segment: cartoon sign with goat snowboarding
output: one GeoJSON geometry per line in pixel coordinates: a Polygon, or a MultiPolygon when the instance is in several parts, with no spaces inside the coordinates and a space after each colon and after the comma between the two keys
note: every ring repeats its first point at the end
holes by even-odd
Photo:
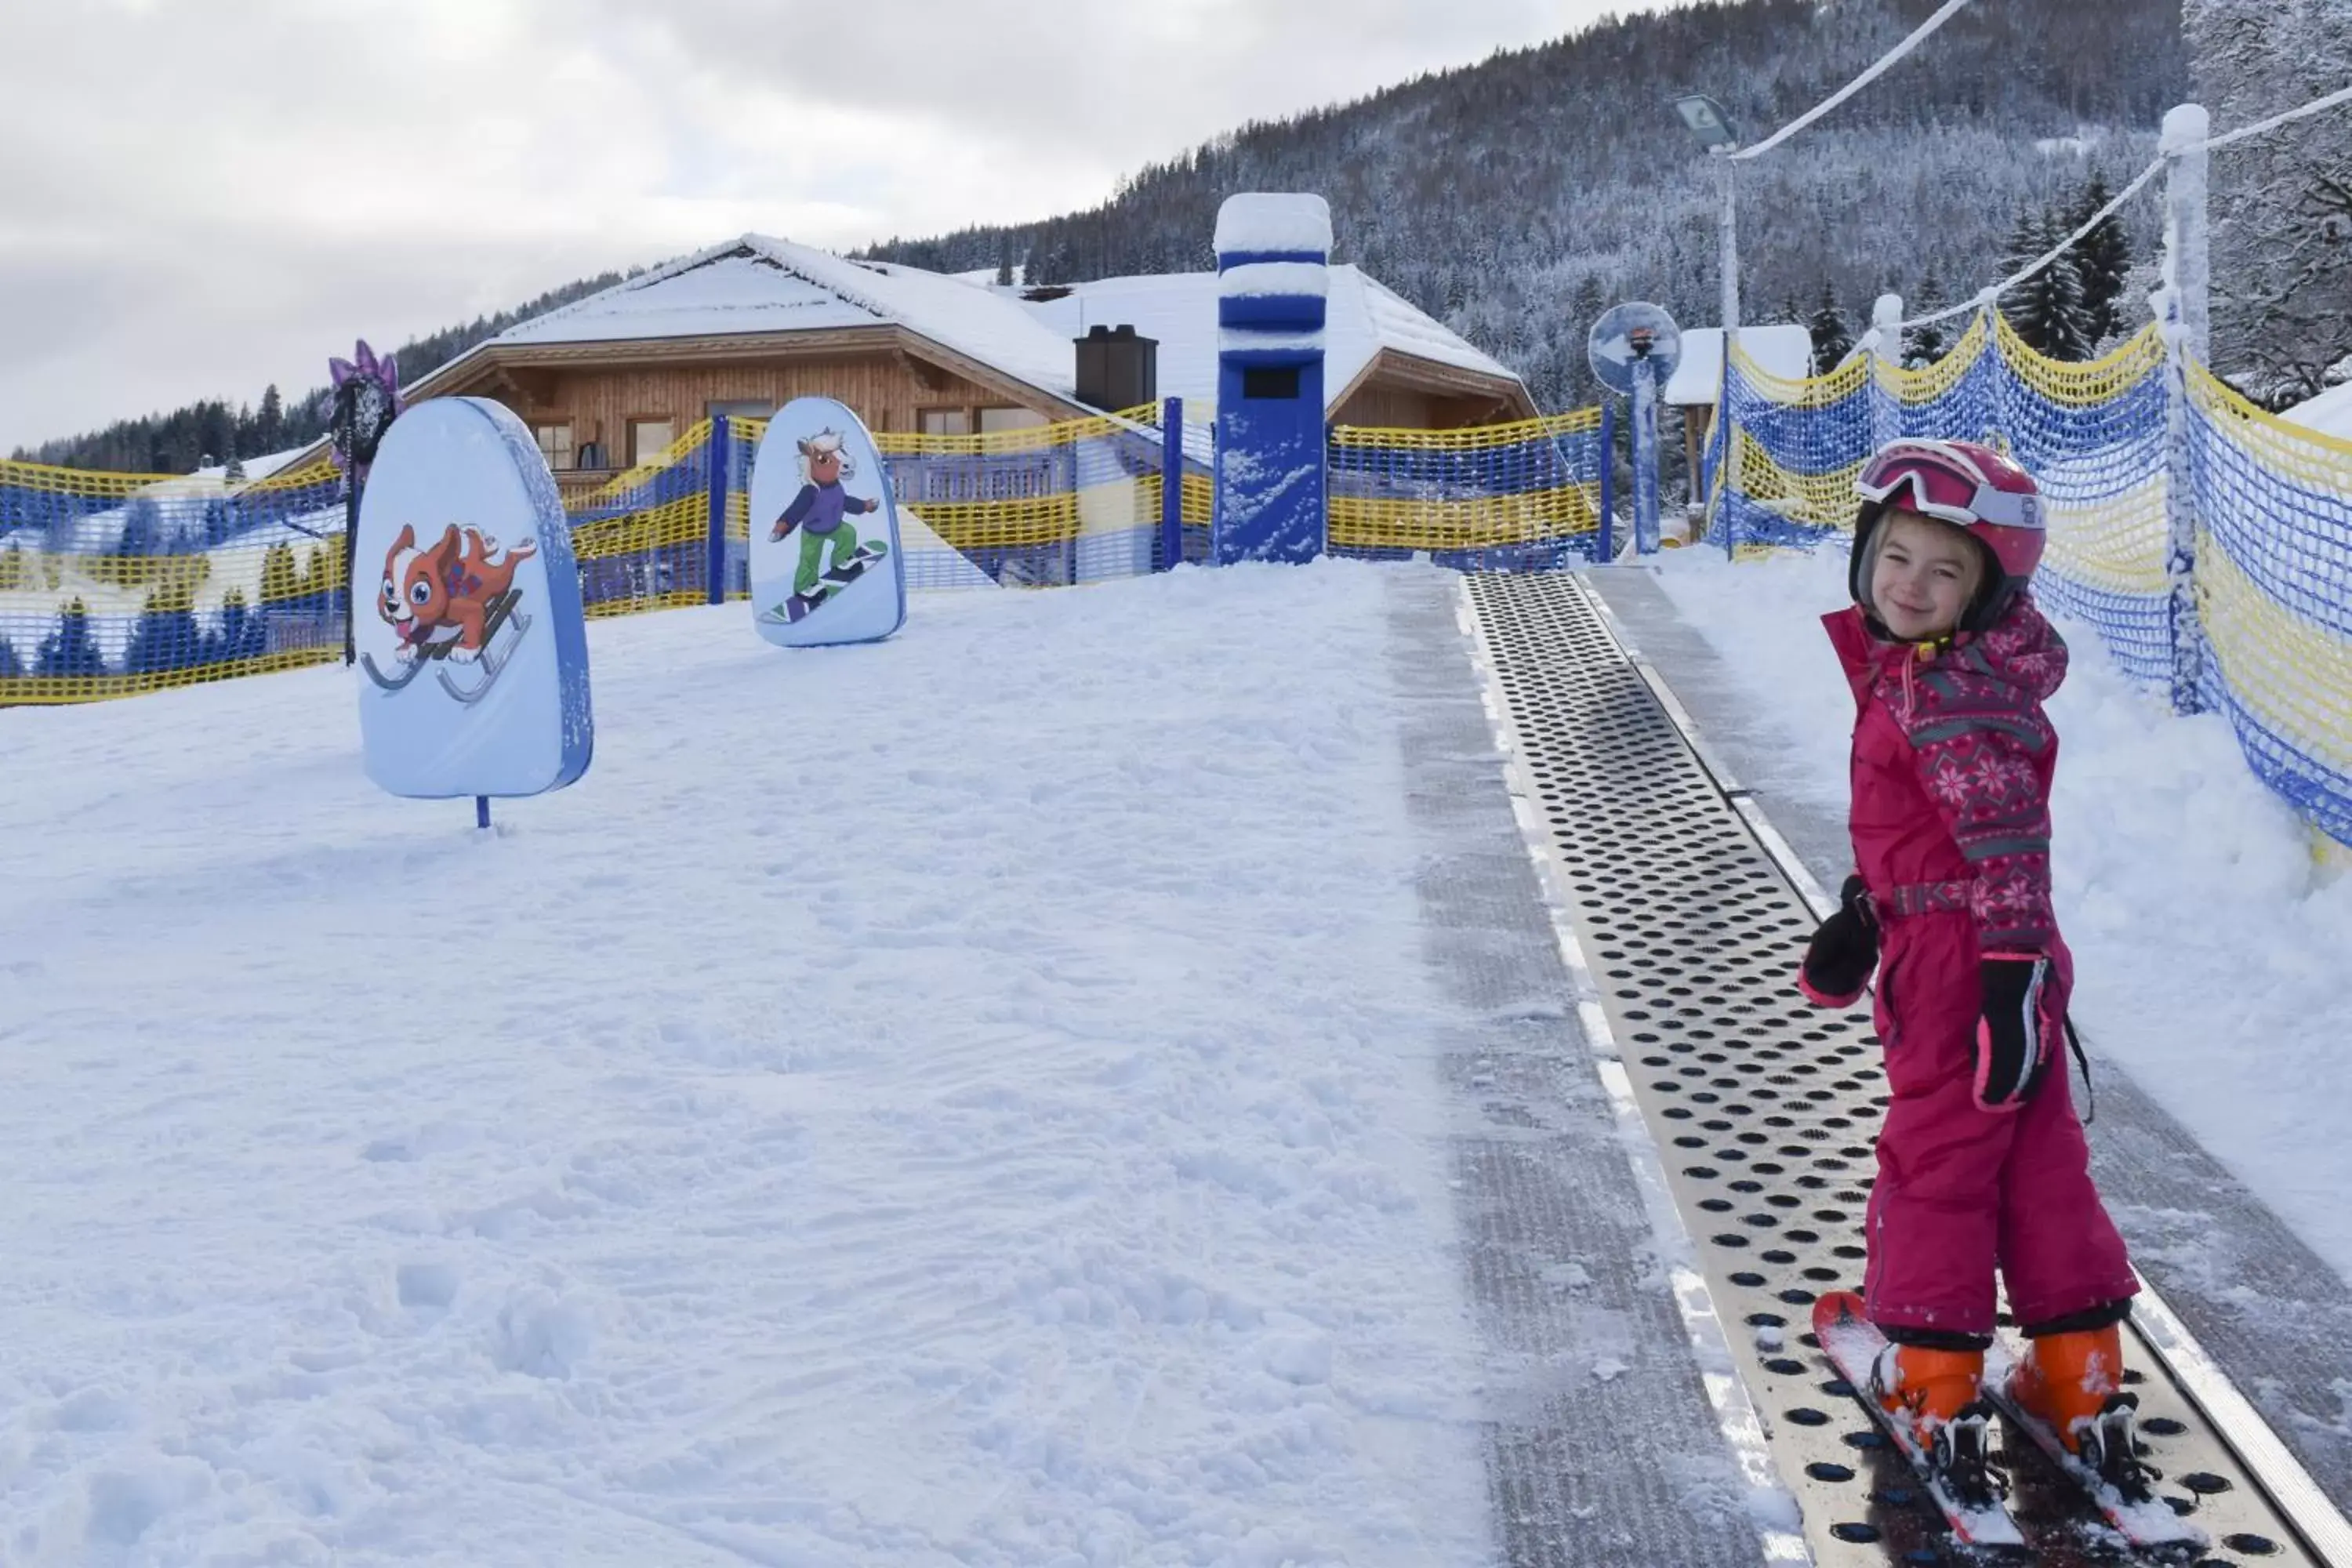
{"type": "Polygon", "coordinates": [[[369,776],[393,795],[429,797],[528,795],[570,784],[586,770],[593,744],[584,626],[568,526],[553,480],[534,440],[512,413],[488,399],[435,398],[412,408],[387,432],[362,499],[351,584],[363,743],[369,776]]]}
{"type": "Polygon", "coordinates": [[[829,398],[794,399],[772,419],[757,452],[751,486],[750,586],[756,626],[764,638],[780,646],[803,647],[884,639],[902,626],[905,616],[904,559],[895,507],[880,456],[865,426],[847,407],[829,398]]]}

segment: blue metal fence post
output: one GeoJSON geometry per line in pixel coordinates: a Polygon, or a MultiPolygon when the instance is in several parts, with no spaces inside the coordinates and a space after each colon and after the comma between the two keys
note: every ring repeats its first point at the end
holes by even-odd
{"type": "Polygon", "coordinates": [[[709,605],[722,604],[726,597],[727,531],[730,459],[729,416],[715,415],[706,451],[709,468],[707,488],[709,512],[707,555],[707,595],[709,605]]]}
{"type": "Polygon", "coordinates": [[[1613,401],[1603,399],[1599,437],[1599,521],[1598,560],[1603,564],[1615,560],[1613,524],[1614,495],[1614,457],[1615,420],[1613,401]]]}
{"type": "Polygon", "coordinates": [[[1171,569],[1182,562],[1183,399],[1171,396],[1162,402],[1162,485],[1160,520],[1162,570],[1171,569]]]}

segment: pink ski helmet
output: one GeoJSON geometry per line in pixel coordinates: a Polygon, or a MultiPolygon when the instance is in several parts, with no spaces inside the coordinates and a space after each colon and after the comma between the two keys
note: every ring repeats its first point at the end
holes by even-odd
{"type": "Polygon", "coordinates": [[[1862,501],[1856,522],[1850,585],[1855,602],[1874,615],[1867,589],[1877,550],[1876,523],[1890,507],[1899,507],[1959,528],[1977,542],[1986,558],[1985,584],[1962,615],[1958,630],[1975,632],[1993,625],[2034,572],[2044,552],[2046,510],[2034,479],[2011,458],[1983,444],[1905,437],[1886,444],[1864,464],[1854,487],[1862,501]]]}

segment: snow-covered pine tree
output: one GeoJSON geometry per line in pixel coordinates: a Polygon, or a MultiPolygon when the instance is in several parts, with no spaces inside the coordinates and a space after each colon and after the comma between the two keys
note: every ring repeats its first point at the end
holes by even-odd
{"type": "MultiPolygon", "coordinates": [[[[2054,360],[2078,361],[2087,357],[2080,278],[2067,258],[2063,255],[2001,295],[2000,305],[2004,315],[2021,338],[2039,353],[2054,360]]],[[[2011,274],[2044,254],[2066,232],[2056,226],[2062,221],[2048,211],[2038,214],[2022,212],[2011,237],[2011,253],[2002,265],[2011,274]]]]}
{"type": "MultiPolygon", "coordinates": [[[[1941,358],[1948,349],[1947,323],[1939,321],[1905,328],[1901,343],[1901,363],[1907,369],[1920,369],[1941,358]]],[[[1915,299],[1906,303],[1906,313],[1914,316],[1933,313],[1949,303],[1936,268],[1931,263],[1917,287],[1915,299]]]]}
{"type": "Polygon", "coordinates": [[[205,639],[202,661],[210,663],[229,662],[257,657],[264,650],[266,627],[260,616],[250,614],[242,591],[232,589],[224,597],[217,628],[205,639]]]}
{"type": "Polygon", "coordinates": [[[1587,272],[1579,282],[1570,300],[1570,318],[1572,328],[1571,352],[1560,355],[1565,363],[1566,396],[1570,405],[1584,405],[1602,395],[1591,374],[1584,345],[1589,340],[1591,328],[1609,307],[1606,291],[1599,277],[1587,272]]]}
{"type": "Polygon", "coordinates": [[[1853,347],[1853,336],[1837,309],[1832,285],[1825,279],[1818,305],[1808,324],[1812,342],[1812,369],[1815,375],[1825,375],[1834,369],[1853,347]]]}
{"type": "MultiPolygon", "coordinates": [[[[2211,356],[2217,369],[2257,401],[2276,408],[2321,391],[2331,368],[2352,353],[2352,117],[2340,110],[2306,118],[2212,154],[2210,162],[2211,356]]],[[[2340,0],[2184,0],[2183,16],[2195,99],[2210,110],[2216,132],[2252,124],[2331,91],[2352,80],[2352,6],[2340,0]]]]}
{"type": "Polygon", "coordinates": [[[264,554],[259,595],[261,610],[266,614],[272,609],[282,610],[301,593],[301,576],[291,545],[282,542],[270,545],[264,554]]]}
{"type": "MultiPolygon", "coordinates": [[[[2067,259],[2077,274],[2082,300],[2082,329],[2090,353],[2126,329],[2122,299],[2132,259],[2128,237],[2118,215],[2109,214],[2069,249],[2067,259]]],[[[2113,198],[2104,176],[2095,172],[2063,222],[2067,234],[2080,227],[2113,198]]]]}
{"type": "Polygon", "coordinates": [[[87,607],[79,596],[70,601],[59,617],[57,627],[39,646],[36,668],[37,675],[52,679],[98,676],[107,673],[103,658],[89,632],[87,607]]]}
{"type": "Polygon", "coordinates": [[[205,644],[194,618],[191,593],[184,582],[168,578],[149,593],[123,661],[124,674],[158,673],[198,663],[205,644]]]}

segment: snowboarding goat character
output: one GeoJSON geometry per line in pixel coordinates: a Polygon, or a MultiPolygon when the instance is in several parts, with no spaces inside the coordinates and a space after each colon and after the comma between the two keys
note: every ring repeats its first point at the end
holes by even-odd
{"type": "Polygon", "coordinates": [[[880,500],[851,497],[843,487],[843,479],[855,476],[855,462],[843,451],[844,437],[828,427],[813,437],[796,441],[805,482],[771,528],[771,541],[782,541],[795,528],[801,529],[802,543],[793,584],[794,595],[805,597],[816,591],[821,574],[828,569],[826,554],[830,545],[832,569],[846,568],[858,553],[858,535],[847,516],[878,511],[880,500]]]}

